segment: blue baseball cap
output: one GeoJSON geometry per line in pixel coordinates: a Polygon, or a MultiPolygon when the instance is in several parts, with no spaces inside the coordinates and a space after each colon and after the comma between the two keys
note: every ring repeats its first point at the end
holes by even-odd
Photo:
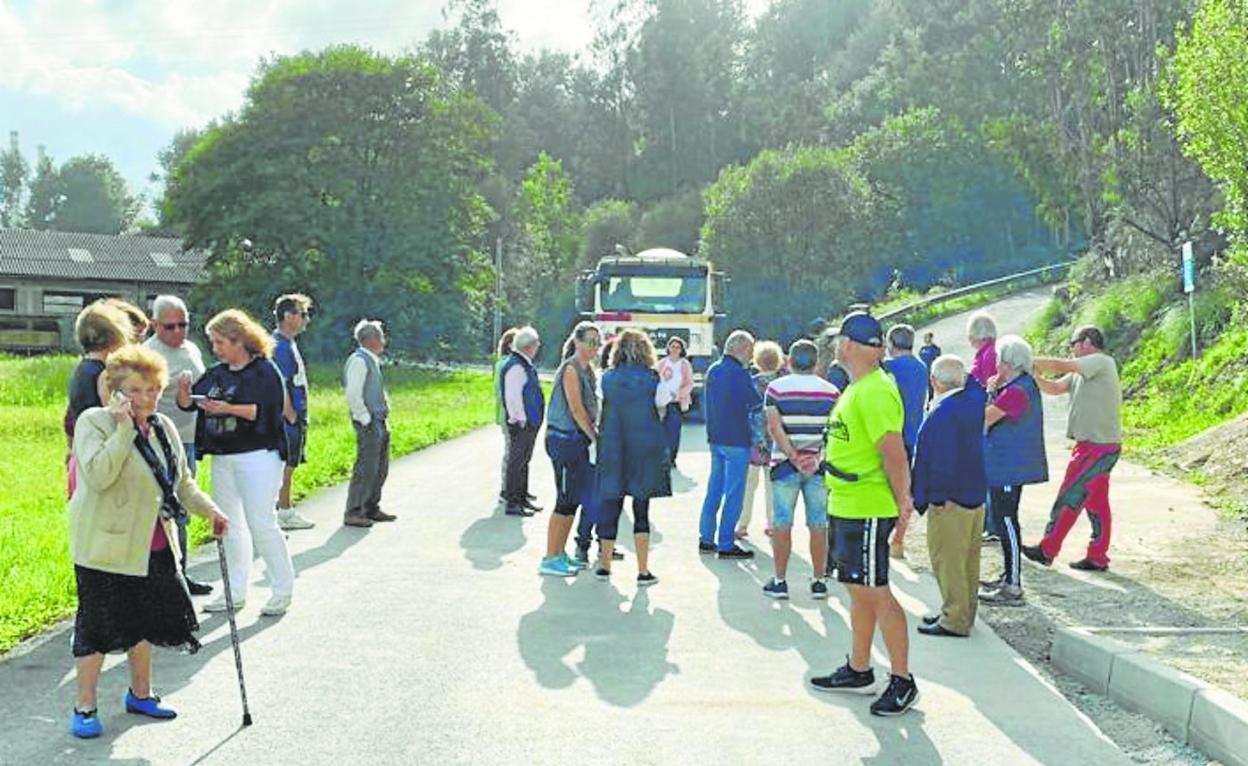
{"type": "Polygon", "coordinates": [[[873,347],[883,347],[883,332],[882,327],[878,320],[865,311],[855,311],[846,316],[835,335],[839,337],[845,337],[860,344],[873,347]]]}

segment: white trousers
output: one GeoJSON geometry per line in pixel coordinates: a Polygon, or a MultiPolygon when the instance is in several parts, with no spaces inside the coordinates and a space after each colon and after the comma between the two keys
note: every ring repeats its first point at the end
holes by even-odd
{"type": "Polygon", "coordinates": [[[264,560],[274,595],[287,596],[292,595],[294,584],[294,569],[284,536],[277,523],[275,507],[283,476],[283,462],[276,450],[257,450],[239,454],[212,456],[212,486],[214,499],[230,523],[230,529],[224,539],[232,595],[235,600],[245,599],[255,548],[264,560]]]}
{"type": "Polygon", "coordinates": [[[752,518],[752,513],[756,492],[760,484],[762,485],[765,502],[768,529],[773,528],[774,508],[769,466],[748,465],[744,496],[743,509],[736,528],[737,532],[747,531],[752,518]]]}

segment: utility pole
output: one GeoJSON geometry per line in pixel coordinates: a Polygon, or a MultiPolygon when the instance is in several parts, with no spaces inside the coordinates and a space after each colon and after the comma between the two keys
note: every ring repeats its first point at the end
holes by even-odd
{"type": "Polygon", "coordinates": [[[500,236],[496,238],[495,259],[495,289],[493,323],[493,347],[496,348],[502,333],[502,319],[501,310],[503,298],[502,246],[502,240],[500,236]]]}

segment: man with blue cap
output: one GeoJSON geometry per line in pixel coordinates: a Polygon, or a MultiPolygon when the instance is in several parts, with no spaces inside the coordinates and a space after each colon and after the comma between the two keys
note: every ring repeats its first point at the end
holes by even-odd
{"type": "Polygon", "coordinates": [[[851,599],[852,652],[844,665],[829,675],[809,680],[815,690],[873,694],[876,684],[870,662],[872,641],[878,624],[892,665],[888,686],[870,707],[871,714],[888,716],[904,714],[918,700],[918,689],[908,667],[908,637],[905,613],[889,588],[889,536],[902,537],[913,511],[909,469],[902,436],[906,416],[896,382],[881,368],[885,341],[879,321],[860,310],[846,317],[836,337],[836,358],[849,374],[852,382],[842,393],[830,417],[826,443],[824,473],[829,492],[829,514],[834,519],[834,552],[839,581],[845,584],[851,599]]]}

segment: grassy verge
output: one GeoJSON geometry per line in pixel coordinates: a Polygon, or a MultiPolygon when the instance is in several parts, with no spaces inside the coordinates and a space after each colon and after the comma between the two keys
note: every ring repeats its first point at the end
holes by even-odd
{"type": "MultiPolygon", "coordinates": [[[[0,653],[74,611],[76,607],[72,566],[69,555],[64,466],[65,441],[60,427],[68,378],[77,359],[63,356],[26,359],[0,358],[0,441],[6,448],[0,460],[0,600],[0,653]]],[[[421,369],[391,367],[385,372],[392,405],[391,427],[394,456],[403,455],[492,422],[495,413],[490,376],[477,373],[439,373],[421,369]]],[[[298,499],[348,478],[354,458],[354,437],[335,368],[312,367],[311,432],[308,447],[309,463],[296,471],[294,492],[298,499]]],[[[200,523],[192,531],[201,541],[207,532],[200,523]]],[[[200,472],[200,483],[206,487],[208,470],[200,472]]]]}
{"type": "MultiPolygon", "coordinates": [[[[1065,301],[1056,297],[1029,331],[1030,340],[1040,349],[1062,354],[1073,329],[1082,324],[1095,324],[1105,332],[1109,352],[1119,361],[1124,393],[1123,418],[1127,453],[1146,458],[1154,451],[1176,444],[1212,426],[1248,411],[1248,364],[1243,351],[1248,345],[1248,327],[1232,321],[1233,301],[1216,286],[1197,293],[1194,303],[1200,356],[1193,358],[1190,343],[1190,322],[1186,298],[1177,291],[1173,275],[1160,273],[1117,280],[1095,290],[1077,291],[1065,301]]],[[[1092,285],[1094,280],[1074,278],[1072,285],[1092,285]]]]}

